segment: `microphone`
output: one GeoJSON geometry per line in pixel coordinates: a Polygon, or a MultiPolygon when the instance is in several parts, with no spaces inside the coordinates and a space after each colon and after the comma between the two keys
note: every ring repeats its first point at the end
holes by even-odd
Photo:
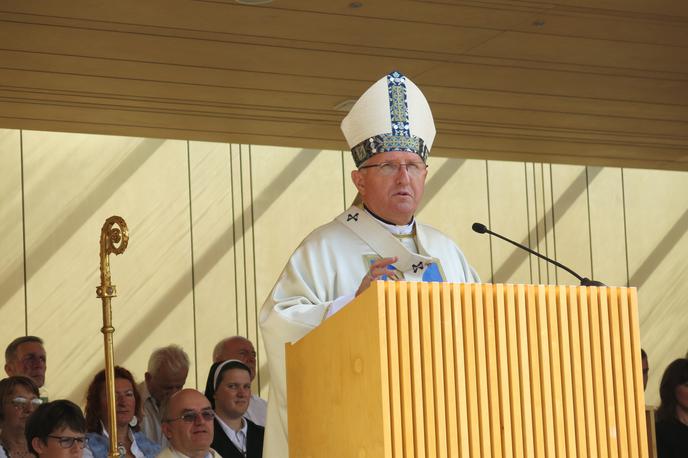
{"type": "Polygon", "coordinates": [[[507,238],[490,230],[483,224],[476,222],[472,226],[473,231],[480,234],[488,233],[512,244],[554,265],[563,269],[571,274],[579,280],[581,286],[594,286],[603,287],[607,286],[601,282],[586,278],[579,275],[571,269],[558,262],[543,255],[517,242],[507,238]]]}

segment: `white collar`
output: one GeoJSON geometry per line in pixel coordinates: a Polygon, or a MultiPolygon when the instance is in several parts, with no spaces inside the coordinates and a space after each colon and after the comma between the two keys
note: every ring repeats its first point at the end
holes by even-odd
{"type": "Polygon", "coordinates": [[[390,224],[381,220],[375,215],[369,211],[364,207],[364,211],[370,215],[374,220],[384,227],[390,232],[394,235],[409,235],[413,233],[415,222],[415,217],[409,224],[403,225],[398,225],[390,224]]]}

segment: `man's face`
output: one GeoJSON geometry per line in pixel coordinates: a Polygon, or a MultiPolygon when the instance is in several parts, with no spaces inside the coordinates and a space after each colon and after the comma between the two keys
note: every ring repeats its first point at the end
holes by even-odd
{"type": "Polygon", "coordinates": [[[193,456],[208,451],[213,440],[214,427],[212,417],[208,420],[203,419],[201,412],[206,411],[212,411],[209,401],[198,390],[186,389],[174,394],[170,399],[166,417],[162,425],[163,432],[169,441],[176,450],[188,456],[193,456]],[[187,421],[179,417],[186,414],[193,417],[193,421],[187,421]]]}
{"type": "Polygon", "coordinates": [[[147,387],[150,393],[156,401],[160,404],[169,398],[173,394],[181,390],[185,383],[188,373],[188,368],[177,372],[170,371],[170,368],[163,364],[155,375],[148,372],[144,373],[147,387]]]}
{"type": "Polygon", "coordinates": [[[61,440],[65,441],[70,438],[85,438],[85,433],[81,432],[74,432],[71,428],[65,427],[53,431],[44,441],[39,438],[33,438],[32,441],[33,448],[38,452],[39,457],[44,458],[81,458],[83,455],[83,450],[79,442],[74,441],[71,447],[63,448],[60,443],[61,440]]]}
{"type": "Polygon", "coordinates": [[[19,345],[17,349],[16,358],[6,363],[5,370],[9,376],[22,375],[31,378],[38,387],[43,387],[45,380],[45,374],[47,366],[46,361],[46,353],[42,345],[37,342],[26,342],[19,345]]]}
{"type": "Polygon", "coordinates": [[[216,410],[224,416],[234,419],[241,417],[248,409],[251,395],[251,379],[249,373],[242,369],[230,369],[223,372],[221,381],[215,391],[215,402],[216,410]]]}
{"type": "Polygon", "coordinates": [[[248,339],[237,337],[229,340],[223,345],[222,352],[216,362],[234,359],[239,360],[249,367],[251,371],[251,381],[255,377],[256,371],[256,353],[253,344],[248,339]]]}
{"type": "MultiPolygon", "coordinates": [[[[415,175],[408,172],[406,167],[402,166],[393,174],[387,175],[380,169],[376,167],[366,168],[352,171],[351,176],[353,182],[361,196],[364,203],[372,212],[384,219],[398,225],[404,225],[410,222],[422,198],[427,171],[424,166],[420,167],[421,172],[415,175]]],[[[362,165],[365,166],[375,165],[383,163],[415,163],[422,165],[422,159],[415,153],[396,151],[376,154],[362,165]]]]}

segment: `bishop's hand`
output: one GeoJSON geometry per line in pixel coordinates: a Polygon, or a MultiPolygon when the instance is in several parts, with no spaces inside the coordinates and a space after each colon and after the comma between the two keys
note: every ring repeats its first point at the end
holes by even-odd
{"type": "Polygon", "coordinates": [[[371,282],[379,279],[386,274],[390,279],[397,280],[396,270],[388,268],[390,265],[398,261],[398,257],[389,257],[387,258],[383,258],[372,263],[367,274],[363,278],[357,291],[356,292],[356,297],[370,286],[371,282]]]}

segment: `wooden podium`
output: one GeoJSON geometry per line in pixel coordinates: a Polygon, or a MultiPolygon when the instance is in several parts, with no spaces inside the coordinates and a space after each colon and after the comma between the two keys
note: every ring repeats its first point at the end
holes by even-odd
{"type": "Polygon", "coordinates": [[[561,286],[378,282],[337,314],[286,349],[290,456],[294,458],[381,457],[441,457],[454,458],[543,457],[648,457],[636,292],[635,288],[606,288],[561,286]]]}

